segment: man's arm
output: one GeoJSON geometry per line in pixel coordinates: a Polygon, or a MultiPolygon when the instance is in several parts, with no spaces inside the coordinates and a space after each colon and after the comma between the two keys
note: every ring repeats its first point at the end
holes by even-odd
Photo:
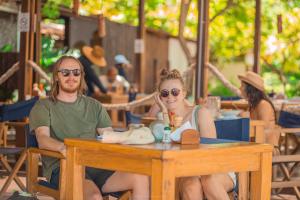
{"type": "Polygon", "coordinates": [[[105,132],[103,131],[113,131],[113,128],[111,127],[108,127],[104,128],[97,128],[97,132],[100,136],[101,135],[105,132]]]}
{"type": "Polygon", "coordinates": [[[63,142],[61,142],[55,139],[50,137],[50,131],[49,127],[45,126],[42,126],[35,129],[35,132],[38,143],[40,149],[44,149],[53,151],[57,151],[61,153],[65,156],[66,156],[66,148],[63,142]]]}

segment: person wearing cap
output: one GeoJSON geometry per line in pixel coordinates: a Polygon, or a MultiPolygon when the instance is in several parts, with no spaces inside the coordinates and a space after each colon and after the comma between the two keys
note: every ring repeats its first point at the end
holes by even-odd
{"type": "Polygon", "coordinates": [[[264,80],[258,74],[251,71],[247,71],[245,75],[239,75],[238,77],[241,81],[241,85],[240,90],[243,97],[247,100],[249,105],[250,119],[253,120],[260,120],[264,121],[265,125],[265,142],[273,145],[277,148],[279,142],[280,132],[276,125],[276,115],[275,108],[272,102],[267,96],[265,92],[264,84],[264,80]]]}
{"type": "Polygon", "coordinates": [[[118,70],[113,66],[109,68],[106,75],[102,75],[99,77],[104,86],[107,90],[109,92],[116,92],[116,91],[118,88],[125,89],[126,92],[128,92],[130,87],[130,85],[128,81],[122,76],[118,75],[118,70]]]}
{"type": "Polygon", "coordinates": [[[99,88],[102,93],[107,93],[107,91],[97,76],[95,72],[92,67],[93,64],[98,66],[101,67],[105,67],[106,65],[106,61],[104,57],[104,49],[97,45],[96,44],[93,48],[88,46],[84,46],[82,49],[82,55],[77,59],[80,61],[84,68],[85,76],[85,80],[87,84],[88,90],[88,96],[92,95],[95,91],[94,87],[95,87],[99,88]]]}
{"type": "Polygon", "coordinates": [[[127,58],[123,55],[121,54],[117,54],[114,58],[115,62],[115,66],[118,70],[119,75],[122,76],[128,81],[128,79],[125,68],[129,68],[131,67],[130,63],[127,58]]]}

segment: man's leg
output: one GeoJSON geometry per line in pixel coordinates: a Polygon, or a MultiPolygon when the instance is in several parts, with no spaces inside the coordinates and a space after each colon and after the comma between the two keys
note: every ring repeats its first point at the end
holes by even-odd
{"type": "MultiPolygon", "coordinates": [[[[92,180],[84,179],[83,186],[83,192],[84,200],[102,200],[102,196],[100,191],[97,186],[92,180]]],[[[59,177],[60,171],[59,167],[52,171],[51,179],[50,183],[55,186],[58,187],[59,181],[59,177]]]]}
{"type": "Polygon", "coordinates": [[[115,172],[113,175],[108,178],[106,182],[103,186],[102,188],[102,192],[106,193],[113,192],[129,190],[132,190],[132,200],[149,200],[149,192],[150,188],[149,183],[149,178],[148,176],[130,173],[120,172],[115,172]]]}

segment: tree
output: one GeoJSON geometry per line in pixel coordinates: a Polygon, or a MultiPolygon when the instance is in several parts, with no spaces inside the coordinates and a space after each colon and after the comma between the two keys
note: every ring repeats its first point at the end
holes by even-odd
{"type": "MultiPolygon", "coordinates": [[[[298,24],[300,20],[300,0],[270,0],[266,1],[262,1],[262,23],[261,54],[261,61],[263,72],[271,72],[277,75],[280,83],[289,96],[295,95],[299,91],[300,85],[297,90],[293,89],[299,82],[300,71],[299,67],[300,63],[300,33],[298,24]],[[277,33],[277,16],[282,15],[283,33],[277,33]],[[277,44],[278,49],[270,54],[270,48],[273,48],[272,41],[277,44]]],[[[255,8],[253,0],[210,0],[210,61],[222,68],[223,62],[244,61],[245,55],[252,51],[253,47],[254,25],[255,8]]],[[[146,2],[145,8],[146,26],[150,28],[162,30],[179,37],[180,41],[187,56],[189,63],[193,63],[194,59],[188,50],[185,45],[185,38],[196,39],[197,27],[197,0],[152,0],[146,2]]],[[[138,19],[137,15],[138,5],[138,0],[81,0],[81,4],[80,13],[86,15],[103,13],[108,19],[119,22],[137,25],[138,19]]],[[[48,0],[43,11],[48,11],[48,15],[52,16],[58,12],[50,12],[51,8],[56,8],[60,4],[71,7],[72,5],[72,0],[48,0]]]]}

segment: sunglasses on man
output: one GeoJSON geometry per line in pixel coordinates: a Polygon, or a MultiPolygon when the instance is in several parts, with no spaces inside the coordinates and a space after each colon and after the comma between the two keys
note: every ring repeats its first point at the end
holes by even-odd
{"type": "Polygon", "coordinates": [[[170,90],[170,91],[166,89],[161,90],[160,92],[160,96],[163,97],[167,97],[171,94],[175,97],[177,97],[180,93],[180,89],[174,88],[170,90]]]}
{"type": "Polygon", "coordinates": [[[76,77],[81,75],[81,70],[79,69],[75,69],[71,70],[67,69],[62,69],[57,71],[59,72],[65,77],[71,76],[70,75],[72,72],[73,76],[77,76],[76,77]]]}

